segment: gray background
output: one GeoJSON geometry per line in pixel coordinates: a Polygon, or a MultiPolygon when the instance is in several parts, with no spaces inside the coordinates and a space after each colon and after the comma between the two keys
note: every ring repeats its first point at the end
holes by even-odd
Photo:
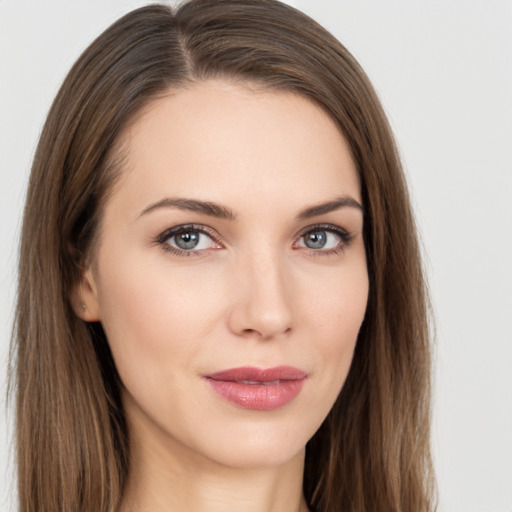
{"type": "MultiPolygon", "coordinates": [[[[406,165],[423,240],[437,322],[437,341],[433,438],[439,482],[441,512],[512,512],[512,338],[510,320],[512,313],[512,205],[512,4],[512,0],[340,0],[290,1],[331,30],[357,57],[371,78],[390,117],[406,165]]],[[[0,241],[0,393],[5,396],[7,358],[15,290],[16,251],[24,193],[31,160],[44,117],[66,72],[87,44],[120,15],[147,2],[132,0],[90,0],[86,2],[63,0],[0,0],[0,241]]],[[[0,416],[0,511],[14,510],[15,497],[10,432],[13,411],[4,412],[3,399],[0,416]]]]}

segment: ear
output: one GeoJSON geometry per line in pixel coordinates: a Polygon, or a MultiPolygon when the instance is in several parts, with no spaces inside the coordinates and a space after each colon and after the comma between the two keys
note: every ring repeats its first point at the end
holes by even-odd
{"type": "Polygon", "coordinates": [[[75,286],[72,292],[72,304],[76,315],[86,322],[91,322],[100,321],[100,310],[98,298],[98,294],[96,282],[91,266],[85,268],[80,280],[75,286]]]}

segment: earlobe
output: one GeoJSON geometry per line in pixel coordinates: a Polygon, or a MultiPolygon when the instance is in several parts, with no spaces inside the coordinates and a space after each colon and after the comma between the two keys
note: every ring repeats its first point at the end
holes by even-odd
{"type": "Polygon", "coordinates": [[[100,312],[96,282],[91,268],[89,267],[84,272],[80,281],[76,286],[73,295],[73,307],[76,314],[84,321],[91,322],[100,321],[100,312]]]}

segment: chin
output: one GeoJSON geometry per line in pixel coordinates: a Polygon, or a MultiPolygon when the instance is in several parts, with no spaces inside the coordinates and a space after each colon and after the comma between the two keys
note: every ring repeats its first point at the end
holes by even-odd
{"type": "Polygon", "coordinates": [[[193,449],[208,459],[224,466],[243,469],[252,469],[277,467],[304,456],[306,444],[315,432],[321,422],[321,417],[314,423],[305,419],[289,418],[279,421],[266,416],[253,421],[233,422],[229,425],[208,425],[209,434],[201,436],[200,440],[193,449]]]}
{"type": "Polygon", "coordinates": [[[303,458],[305,453],[305,444],[299,443],[276,443],[268,442],[245,442],[229,443],[225,446],[221,445],[217,445],[215,450],[209,450],[209,459],[213,462],[231,468],[235,468],[248,470],[267,469],[274,467],[278,468],[299,458],[303,458]]]}

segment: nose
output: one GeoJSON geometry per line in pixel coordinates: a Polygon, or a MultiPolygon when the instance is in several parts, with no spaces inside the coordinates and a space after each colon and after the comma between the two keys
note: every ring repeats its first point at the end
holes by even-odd
{"type": "Polygon", "coordinates": [[[228,320],[231,331],[244,338],[272,339],[288,334],[292,328],[292,299],[293,295],[284,264],[277,256],[260,252],[242,260],[233,271],[231,282],[231,293],[233,300],[228,320]]]}

